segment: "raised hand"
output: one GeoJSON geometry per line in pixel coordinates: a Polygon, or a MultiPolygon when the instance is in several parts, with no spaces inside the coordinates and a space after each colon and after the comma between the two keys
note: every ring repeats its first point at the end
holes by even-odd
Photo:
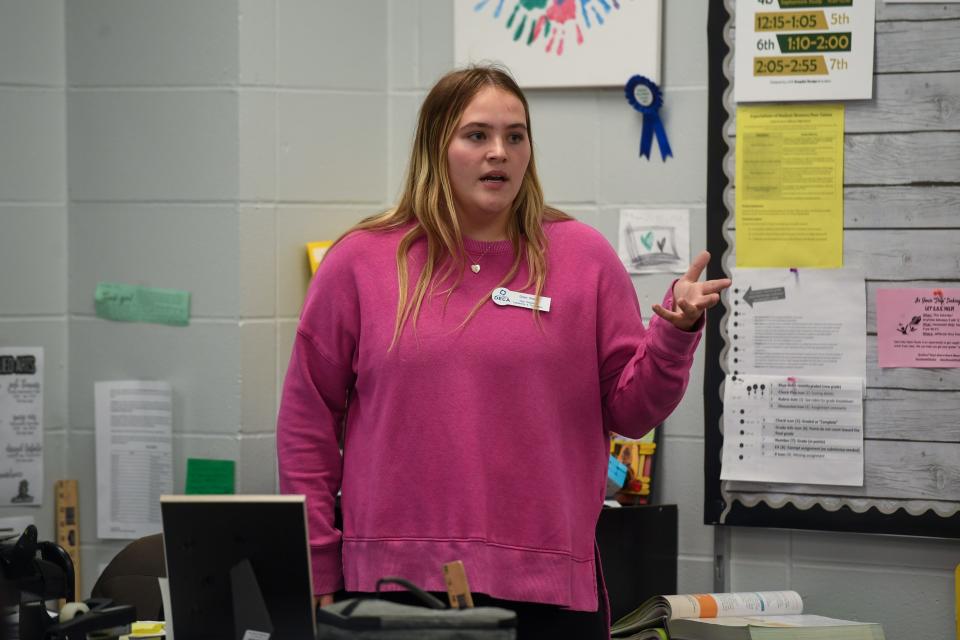
{"type": "Polygon", "coordinates": [[[659,304],[654,304],[652,308],[657,315],[683,330],[688,330],[693,327],[700,318],[705,310],[716,305],[719,301],[719,293],[724,289],[730,286],[731,280],[727,278],[700,282],[699,279],[710,260],[710,253],[703,250],[693,261],[685,274],[678,279],[674,285],[673,291],[674,309],[668,310],[659,304]]]}

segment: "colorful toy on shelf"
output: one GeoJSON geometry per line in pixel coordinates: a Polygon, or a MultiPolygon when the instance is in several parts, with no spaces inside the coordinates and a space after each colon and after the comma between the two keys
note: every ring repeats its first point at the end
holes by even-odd
{"type": "Polygon", "coordinates": [[[610,453],[611,457],[626,467],[626,477],[621,487],[615,492],[613,497],[622,505],[636,505],[649,504],[651,500],[653,465],[654,455],[657,448],[655,428],[640,439],[630,439],[615,434],[611,439],[611,446],[610,453]]]}

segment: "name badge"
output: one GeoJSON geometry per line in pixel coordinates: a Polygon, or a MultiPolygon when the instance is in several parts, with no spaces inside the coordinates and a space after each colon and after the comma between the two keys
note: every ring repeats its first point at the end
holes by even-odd
{"type": "MultiPolygon", "coordinates": [[[[525,293],[512,291],[505,288],[498,288],[492,291],[491,297],[494,303],[500,306],[515,306],[530,309],[534,309],[534,305],[536,297],[534,295],[525,293]]],[[[551,302],[551,298],[544,296],[540,296],[538,308],[541,311],[549,312],[551,302]]]]}

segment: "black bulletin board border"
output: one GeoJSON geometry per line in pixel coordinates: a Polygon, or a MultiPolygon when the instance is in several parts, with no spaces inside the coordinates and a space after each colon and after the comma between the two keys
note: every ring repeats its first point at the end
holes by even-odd
{"type": "MultiPolygon", "coordinates": [[[[710,0],[708,12],[708,76],[707,213],[707,250],[712,254],[707,269],[707,279],[726,278],[722,265],[722,258],[728,247],[723,235],[723,226],[727,216],[723,195],[729,182],[723,168],[728,148],[722,133],[728,116],[724,103],[724,95],[729,86],[724,70],[724,61],[730,51],[723,34],[730,16],[724,6],[723,0],[710,0]]],[[[727,312],[722,302],[707,313],[705,340],[706,363],[704,375],[704,524],[718,524],[726,506],[721,494],[720,483],[720,452],[722,445],[722,435],[718,427],[722,416],[723,406],[720,394],[724,373],[720,365],[723,342],[720,332],[720,320],[727,312]]]]}
{"type": "MultiPolygon", "coordinates": [[[[723,437],[720,429],[723,407],[721,391],[725,373],[721,365],[724,341],[719,327],[726,311],[722,303],[708,312],[705,333],[706,366],[704,376],[704,524],[746,526],[955,538],[960,538],[960,513],[945,518],[930,510],[914,516],[901,508],[887,515],[874,507],[857,513],[846,505],[832,512],[818,505],[803,510],[790,503],[775,508],[761,501],[751,506],[735,500],[729,505],[724,497],[720,478],[723,437]]],[[[722,232],[728,215],[723,195],[729,181],[723,167],[728,148],[724,134],[728,118],[724,97],[730,85],[723,68],[731,51],[723,35],[730,16],[723,0],[710,0],[708,14],[708,74],[707,213],[707,248],[711,255],[706,277],[713,279],[727,277],[721,260],[729,247],[722,232]]]]}

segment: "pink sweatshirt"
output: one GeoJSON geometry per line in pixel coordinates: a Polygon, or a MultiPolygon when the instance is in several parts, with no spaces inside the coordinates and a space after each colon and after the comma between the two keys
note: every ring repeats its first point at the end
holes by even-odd
{"type": "MultiPolygon", "coordinates": [[[[315,593],[374,590],[377,579],[389,574],[404,577],[429,590],[445,591],[441,565],[462,559],[473,591],[498,598],[554,604],[585,611],[598,610],[594,548],[595,526],[605,493],[609,430],[637,438],[666,418],[682,398],[700,332],[684,332],[655,316],[645,330],[631,280],[606,239],[587,225],[570,221],[546,224],[548,271],[544,292],[551,305],[537,324],[530,309],[493,304],[490,294],[513,260],[510,242],[466,241],[466,248],[480,262],[479,274],[468,270],[449,300],[442,292],[424,301],[416,332],[409,322],[395,348],[388,350],[393,335],[398,294],[395,255],[402,232],[354,232],[329,251],[309,287],[283,389],[277,435],[281,492],[306,494],[315,593]],[[342,488],[343,533],[333,526],[334,499],[342,488]],[[337,442],[349,395],[343,456],[337,442]],[[460,324],[481,298],[486,302],[464,328],[460,324]]],[[[425,241],[415,242],[410,255],[410,283],[416,282],[426,256],[425,241]]],[[[524,264],[509,289],[521,289],[527,274],[524,264]]]]}

